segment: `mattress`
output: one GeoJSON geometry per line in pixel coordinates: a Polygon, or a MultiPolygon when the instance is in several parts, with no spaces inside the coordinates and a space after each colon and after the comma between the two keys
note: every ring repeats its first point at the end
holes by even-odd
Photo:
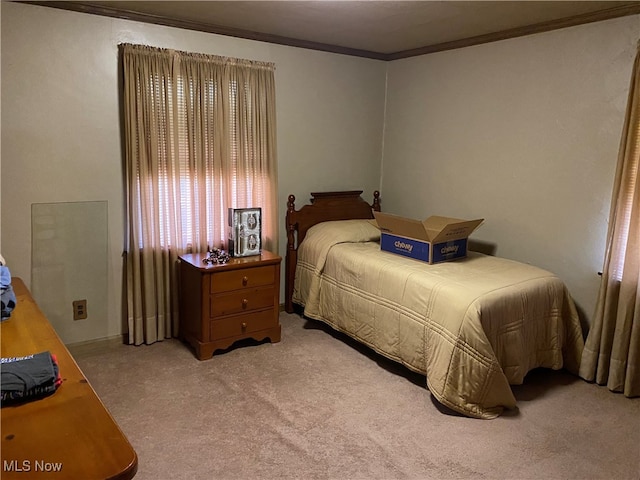
{"type": "Polygon", "coordinates": [[[553,272],[507,259],[469,252],[468,258],[432,265],[379,250],[379,229],[366,219],[319,223],[312,227],[299,247],[293,298],[294,302],[303,306],[305,316],[321,321],[367,345],[379,353],[425,375],[428,389],[439,402],[464,415],[479,418],[496,418],[506,409],[516,408],[516,401],[510,386],[522,383],[527,373],[534,368],[566,369],[576,374],[584,344],[576,308],[564,283],[553,272]]]}

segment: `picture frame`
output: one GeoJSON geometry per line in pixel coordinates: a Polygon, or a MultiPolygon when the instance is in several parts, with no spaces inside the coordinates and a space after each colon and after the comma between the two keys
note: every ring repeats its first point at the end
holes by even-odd
{"type": "Polygon", "coordinates": [[[260,255],[262,248],[261,228],[262,222],[261,207],[255,208],[228,208],[228,224],[230,228],[228,243],[228,252],[231,257],[243,257],[255,255],[260,255]]]}

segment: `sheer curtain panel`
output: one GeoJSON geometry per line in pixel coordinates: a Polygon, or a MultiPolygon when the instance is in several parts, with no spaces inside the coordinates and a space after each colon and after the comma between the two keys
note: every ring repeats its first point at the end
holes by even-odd
{"type": "Polygon", "coordinates": [[[580,369],[580,377],[608,387],[611,391],[620,392],[629,397],[640,396],[640,309],[639,296],[640,274],[640,194],[639,181],[640,135],[640,50],[636,55],[615,178],[602,279],[595,315],[584,349],[580,369]]]}
{"type": "Polygon", "coordinates": [[[277,187],[274,65],[270,63],[183,52],[140,45],[122,44],[124,123],[127,216],[126,267],[127,312],[129,344],[152,343],[178,334],[177,257],[183,253],[226,247],[228,208],[262,208],[262,226],[263,248],[277,252],[277,187]]]}

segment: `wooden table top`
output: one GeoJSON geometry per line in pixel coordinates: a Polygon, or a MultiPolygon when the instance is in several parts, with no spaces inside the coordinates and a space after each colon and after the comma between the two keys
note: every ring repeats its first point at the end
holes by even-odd
{"type": "Polygon", "coordinates": [[[1,457],[0,476],[3,480],[15,478],[24,479],[131,479],[137,471],[137,456],[132,446],[103,404],[45,316],[38,307],[21,279],[14,277],[11,282],[17,299],[17,304],[9,319],[0,323],[0,356],[5,357],[16,357],[47,351],[56,355],[63,382],[56,392],[45,398],[16,405],[3,406],[0,411],[1,423],[1,457]]]}
{"type": "Polygon", "coordinates": [[[227,263],[223,264],[209,264],[204,262],[204,259],[208,257],[208,252],[200,252],[188,254],[184,254],[179,257],[181,261],[186,262],[192,266],[202,271],[223,271],[240,269],[249,266],[255,265],[259,263],[264,265],[275,264],[280,264],[282,259],[279,255],[263,249],[260,255],[256,255],[244,257],[231,257],[227,263]]]}

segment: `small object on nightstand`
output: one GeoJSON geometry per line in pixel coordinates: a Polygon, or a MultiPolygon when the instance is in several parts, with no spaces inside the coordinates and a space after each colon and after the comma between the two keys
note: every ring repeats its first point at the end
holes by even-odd
{"type": "Polygon", "coordinates": [[[208,262],[210,252],[184,255],[180,257],[180,299],[180,338],[192,345],[198,359],[203,360],[212,357],[214,350],[227,348],[240,339],[252,338],[259,341],[268,338],[273,343],[279,342],[281,337],[281,327],[279,323],[279,297],[281,257],[263,249],[262,254],[240,258],[228,258],[226,263],[208,262]]]}
{"type": "Polygon", "coordinates": [[[229,254],[225,251],[220,249],[215,248],[208,251],[208,255],[203,259],[203,263],[208,264],[226,264],[230,258],[229,254]]]}
{"type": "Polygon", "coordinates": [[[228,244],[228,250],[231,257],[241,257],[259,255],[261,251],[261,208],[242,208],[240,209],[228,208],[228,215],[229,237],[228,244]]]}

